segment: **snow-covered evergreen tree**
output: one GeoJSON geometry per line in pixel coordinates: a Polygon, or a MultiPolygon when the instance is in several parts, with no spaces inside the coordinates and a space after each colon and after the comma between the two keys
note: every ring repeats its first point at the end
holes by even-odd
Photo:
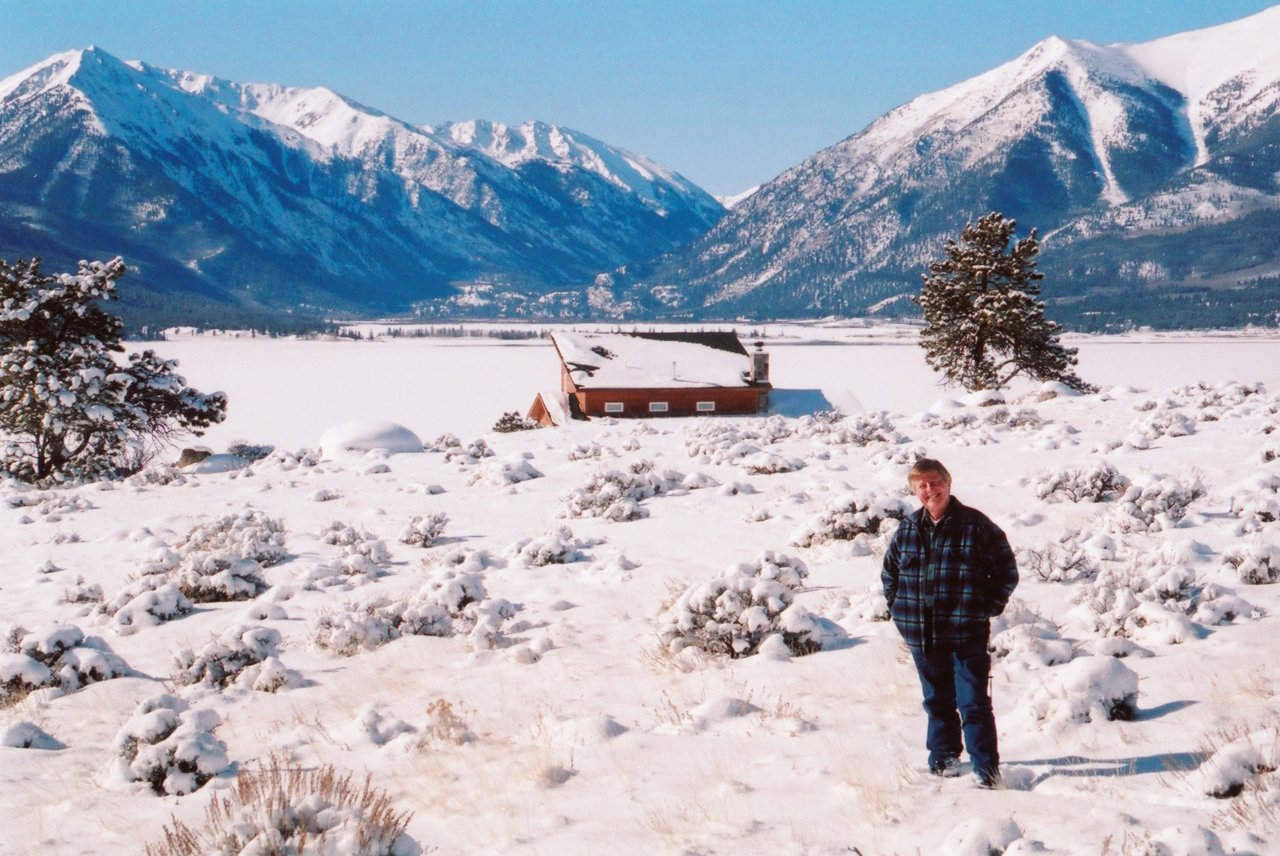
{"type": "Polygon", "coordinates": [[[156,443],[162,443],[182,429],[196,432],[225,418],[226,399],[222,393],[203,394],[186,386],[183,378],[173,372],[176,362],[163,360],[150,350],[129,355],[127,363],[118,363],[112,355],[121,352],[122,321],[102,308],[102,303],[116,298],[116,282],[126,270],[119,256],[111,261],[81,261],[76,274],[44,275],[38,258],[8,263],[0,259],[0,449],[0,472],[27,481],[41,482],[72,478],[99,478],[138,468],[156,443]]]}
{"type": "Polygon", "coordinates": [[[994,211],[964,228],[960,242],[947,240],[944,259],[930,262],[920,295],[916,298],[926,322],[920,338],[929,365],[943,374],[946,383],[961,385],[968,390],[999,389],[1019,374],[1033,380],[1059,381],[1083,393],[1095,389],[1075,374],[1076,350],[1059,344],[1060,325],[1045,318],[1038,282],[1044,275],[1035,270],[1039,246],[1035,230],[1009,247],[1017,223],[994,211]]]}

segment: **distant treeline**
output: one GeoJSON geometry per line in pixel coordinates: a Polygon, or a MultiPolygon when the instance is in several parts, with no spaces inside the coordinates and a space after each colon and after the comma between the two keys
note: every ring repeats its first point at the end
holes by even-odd
{"type": "Polygon", "coordinates": [[[224,304],[184,295],[159,295],[143,290],[125,291],[122,300],[107,307],[111,313],[119,316],[125,324],[125,338],[138,341],[163,339],[163,330],[176,327],[192,328],[199,332],[218,330],[250,331],[257,335],[270,336],[338,335],[340,324],[313,314],[224,304]]]}
{"type": "MultiPolygon", "coordinates": [[[[395,338],[457,338],[466,337],[508,340],[528,340],[548,337],[552,331],[563,330],[570,332],[606,332],[616,334],[626,333],[659,332],[654,326],[644,330],[636,326],[627,329],[621,326],[614,326],[608,329],[593,327],[581,330],[575,327],[559,325],[552,327],[489,328],[460,325],[430,325],[428,326],[390,327],[365,335],[353,327],[344,328],[341,335],[355,339],[380,337],[395,338]]],[[[750,339],[763,338],[765,334],[759,330],[753,329],[742,335],[750,339]]],[[[695,332],[707,332],[708,328],[699,326],[695,332]]],[[[692,325],[685,325],[684,330],[693,331],[692,325]]]]}
{"type": "MultiPolygon", "coordinates": [[[[442,326],[433,325],[425,327],[390,327],[376,334],[390,338],[459,338],[463,337],[490,338],[505,340],[523,340],[547,337],[549,331],[542,329],[514,328],[498,329],[474,328],[460,326],[442,326]]],[[[354,333],[356,338],[363,338],[358,330],[349,329],[343,332],[349,335],[354,333]]],[[[366,338],[374,338],[373,333],[366,338]]]]}
{"type": "Polygon", "coordinates": [[[1236,288],[1182,288],[1175,291],[1139,290],[1113,295],[1095,295],[1086,300],[1052,303],[1046,313],[1068,330],[1093,333],[1124,332],[1142,326],[1166,330],[1191,329],[1220,329],[1250,327],[1280,327],[1280,277],[1258,278],[1236,288]]]}

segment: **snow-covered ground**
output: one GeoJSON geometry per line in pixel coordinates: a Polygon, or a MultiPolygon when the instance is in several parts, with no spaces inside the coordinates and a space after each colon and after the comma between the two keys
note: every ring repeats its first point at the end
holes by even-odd
{"type": "Polygon", "coordinates": [[[1104,389],[1094,396],[1045,395],[1031,385],[993,402],[937,388],[906,327],[770,326],[764,331],[776,387],[852,391],[866,408],[839,421],[783,417],[608,421],[511,434],[487,433],[502,411],[524,410],[559,374],[548,343],[466,339],[312,342],[204,336],[155,344],[196,388],[228,392],[230,419],[199,441],[222,453],[235,440],[278,449],[241,469],[226,460],[180,473],[160,466],[130,481],[45,492],[0,484],[0,625],[0,681],[12,695],[0,714],[0,853],[126,853],[160,842],[173,818],[201,828],[210,802],[263,763],[365,776],[411,819],[396,852],[476,853],[1137,854],[1275,853],[1280,842],[1280,709],[1275,619],[1280,598],[1280,502],[1280,339],[1233,335],[1081,339],[1080,374],[1104,389]],[[908,461],[925,450],[952,468],[955,495],[993,515],[1019,551],[1023,580],[995,631],[994,688],[1007,787],[993,792],[926,775],[917,678],[878,595],[878,556],[900,501],[908,461]],[[778,602],[745,614],[756,635],[701,629],[761,652],[733,659],[691,646],[702,596],[754,586],[778,602]],[[398,454],[318,448],[322,435],[358,448],[363,430],[373,446],[417,434],[428,450],[398,454]],[[773,624],[808,655],[790,657],[773,624]]]}

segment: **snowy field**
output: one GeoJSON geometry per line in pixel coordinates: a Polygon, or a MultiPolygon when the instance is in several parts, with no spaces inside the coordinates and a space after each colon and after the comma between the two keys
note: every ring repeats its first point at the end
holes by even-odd
{"type": "MultiPolygon", "coordinates": [[[[776,388],[850,390],[865,408],[838,421],[788,417],[610,421],[513,434],[488,433],[495,419],[558,383],[558,362],[545,340],[423,339],[320,342],[201,336],[154,344],[197,389],[228,392],[229,420],[198,441],[220,452],[237,440],[277,450],[237,470],[198,473],[158,466],[125,482],[45,492],[0,484],[0,853],[139,854],[176,819],[203,833],[210,802],[230,800],[238,773],[266,765],[366,777],[410,818],[392,853],[1187,854],[1280,853],[1280,664],[1276,655],[1280,528],[1280,339],[1239,335],[1081,338],[1080,374],[1104,391],[1083,397],[1023,386],[994,401],[937,388],[908,328],[795,325],[764,328],[776,388]],[[948,463],[959,498],[991,514],[1018,549],[1023,579],[1006,614],[993,622],[994,690],[1006,787],[995,792],[925,774],[924,719],[911,660],[884,615],[877,563],[895,516],[911,506],[902,484],[909,462],[924,451],[948,463]],[[327,428],[360,419],[349,440],[387,419],[417,433],[425,452],[318,451],[327,428]],[[702,602],[737,589],[772,596],[737,622],[725,596],[721,627],[705,625],[702,602]],[[746,657],[703,652],[697,639],[739,646],[746,657]]],[[[298,810],[331,829],[332,853],[355,852],[346,810],[316,799],[298,810]]],[[[249,837],[266,811],[231,807],[217,826],[249,837]]]]}

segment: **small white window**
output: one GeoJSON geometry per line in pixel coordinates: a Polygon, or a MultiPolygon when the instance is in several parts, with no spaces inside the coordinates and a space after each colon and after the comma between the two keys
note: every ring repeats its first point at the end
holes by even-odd
{"type": "Polygon", "coordinates": [[[668,402],[662,401],[657,401],[653,402],[649,402],[648,407],[650,413],[661,413],[668,412],[669,409],[668,402]]]}
{"type": "Polygon", "coordinates": [[[624,410],[624,406],[623,402],[606,402],[604,405],[604,413],[622,413],[624,410]]]}
{"type": "Polygon", "coordinates": [[[696,410],[699,412],[714,412],[716,409],[716,403],[713,401],[698,401],[696,404],[696,410]]]}

